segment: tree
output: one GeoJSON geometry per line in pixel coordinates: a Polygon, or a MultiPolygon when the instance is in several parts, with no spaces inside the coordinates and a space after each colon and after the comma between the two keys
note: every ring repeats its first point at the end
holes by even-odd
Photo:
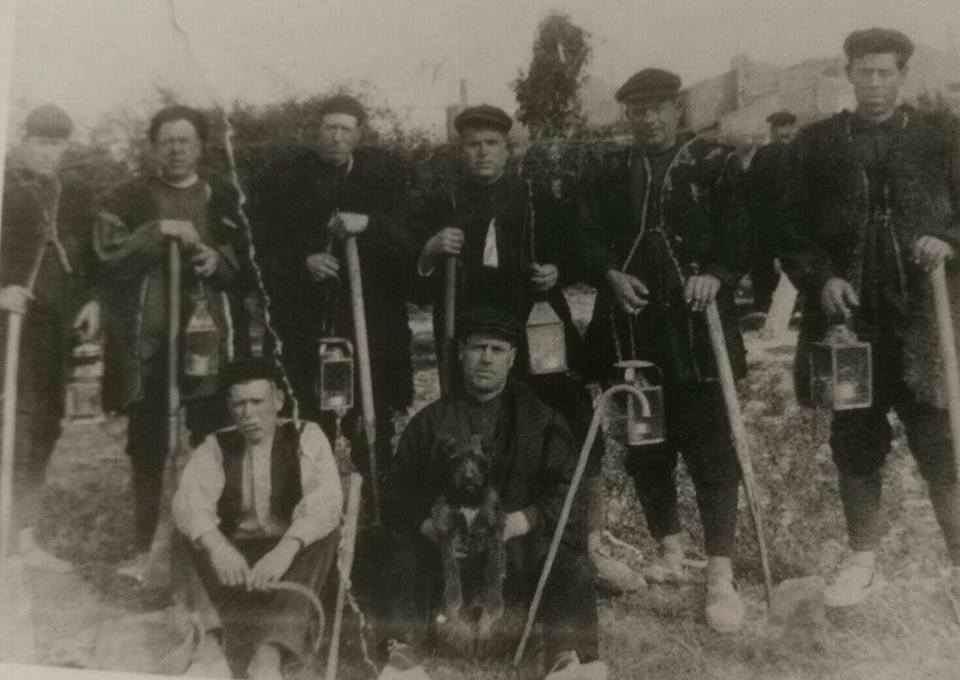
{"type": "Polygon", "coordinates": [[[517,119],[528,127],[532,139],[568,137],[581,131],[585,123],[579,91],[586,78],[583,70],[590,57],[591,50],[588,44],[589,33],[573,23],[566,13],[553,13],[541,21],[533,47],[532,60],[527,74],[521,72],[512,84],[518,104],[517,119]]]}

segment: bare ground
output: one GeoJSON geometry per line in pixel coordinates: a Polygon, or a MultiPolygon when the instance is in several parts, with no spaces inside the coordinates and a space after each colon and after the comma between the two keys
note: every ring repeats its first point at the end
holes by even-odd
{"type": "MultiPolygon", "coordinates": [[[[825,619],[786,629],[768,624],[752,526],[742,509],[736,564],[749,611],[745,630],[734,636],[716,635],[701,622],[701,586],[652,587],[631,596],[601,602],[602,653],[617,678],[680,678],[890,680],[905,678],[960,678],[960,628],[939,579],[947,556],[921,480],[900,436],[885,472],[881,568],[890,585],[864,606],[852,611],[829,611],[825,619]]],[[[157,669],[160,657],[180,640],[152,601],[113,575],[117,565],[132,554],[132,509],[128,463],[122,451],[124,420],[116,417],[102,426],[69,426],[54,455],[45,497],[40,539],[56,553],[77,563],[77,572],[64,576],[29,572],[25,594],[32,598],[37,663],[95,668],[157,669]]],[[[750,374],[740,387],[766,519],[766,535],[770,549],[775,580],[830,572],[843,556],[844,534],[835,473],[826,443],[828,416],[799,408],[793,400],[790,371],[793,335],[771,342],[748,330],[750,374]]],[[[653,551],[632,489],[622,473],[621,452],[613,444],[604,463],[610,499],[609,530],[650,556],[653,551]]],[[[428,316],[420,312],[414,316],[417,408],[437,393],[428,316]]],[[[512,677],[507,665],[472,665],[430,659],[428,669],[437,680],[512,677]]],[[[695,546],[700,542],[700,529],[689,480],[681,470],[683,516],[695,546]]],[[[589,314],[590,298],[574,295],[575,313],[581,321],[589,314]]],[[[636,555],[623,551],[619,556],[636,561],[636,555]]]]}

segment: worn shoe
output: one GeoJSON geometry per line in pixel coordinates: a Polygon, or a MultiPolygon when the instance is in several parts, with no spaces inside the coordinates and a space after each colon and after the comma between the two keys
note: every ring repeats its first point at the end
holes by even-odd
{"type": "Polygon", "coordinates": [[[273,645],[268,643],[261,646],[256,652],[250,662],[247,669],[247,675],[250,680],[285,680],[282,670],[282,656],[280,650],[273,645]]]}
{"type": "Polygon", "coordinates": [[[733,580],[732,569],[729,558],[710,557],[707,563],[707,581],[704,613],[707,624],[718,633],[727,634],[736,632],[741,628],[745,613],[745,606],[736,589],[733,580]]]}
{"type": "Polygon", "coordinates": [[[609,595],[618,595],[636,591],[643,588],[647,585],[643,576],[624,563],[610,556],[599,550],[590,550],[589,557],[596,587],[603,592],[609,595]]]}
{"type": "Polygon", "coordinates": [[[883,586],[883,581],[876,570],[873,552],[855,552],[843,562],[834,578],[824,591],[824,604],[828,607],[845,607],[859,605],[872,592],[883,586]]]}
{"type": "Polygon", "coordinates": [[[193,655],[189,666],[184,674],[185,677],[215,678],[231,678],[232,674],[217,635],[211,631],[203,636],[193,655]]]}
{"type": "Polygon", "coordinates": [[[690,582],[691,578],[684,565],[686,542],[684,534],[680,533],[666,536],[660,542],[660,556],[651,564],[643,568],[641,573],[647,581],[660,584],[667,583],[681,584],[690,582]]]}
{"type": "Polygon", "coordinates": [[[581,664],[576,651],[567,651],[559,654],[545,680],[607,680],[610,672],[605,664],[598,660],[581,664]]]}
{"type": "Polygon", "coordinates": [[[19,552],[23,563],[26,567],[52,573],[66,574],[73,570],[73,565],[69,562],[58,557],[42,549],[36,541],[34,530],[30,528],[24,528],[19,533],[19,552]]]}

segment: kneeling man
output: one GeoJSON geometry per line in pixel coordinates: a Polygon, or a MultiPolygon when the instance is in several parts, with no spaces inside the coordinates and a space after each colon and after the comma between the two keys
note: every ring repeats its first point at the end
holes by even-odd
{"type": "MultiPolygon", "coordinates": [[[[532,598],[577,461],[572,436],[563,417],[540,401],[523,382],[509,378],[520,333],[519,320],[502,309],[479,307],[467,311],[457,323],[462,382],[457,390],[421,410],[411,421],[402,438],[385,486],[385,518],[398,537],[388,577],[391,609],[388,625],[391,637],[422,643],[441,596],[446,600],[451,577],[449,563],[443,564],[437,543],[444,528],[436,526],[431,509],[445,492],[450,460],[480,440],[486,460],[484,477],[498,495],[505,549],[505,573],[498,579],[506,606],[526,606],[532,598]]],[[[583,539],[568,531],[548,580],[538,615],[544,631],[549,678],[606,678],[606,666],[595,660],[598,654],[597,613],[592,577],[583,539]]],[[[484,651],[483,627],[441,612],[434,624],[440,641],[455,649],[484,651]]],[[[468,527],[480,519],[469,509],[460,508],[468,527]]],[[[493,621],[493,630],[505,630],[505,621],[493,621]]],[[[459,557],[465,557],[473,545],[462,545],[459,557]]],[[[570,528],[581,523],[571,518],[570,528]]],[[[465,594],[471,584],[462,583],[465,594]]]]}
{"type": "Polygon", "coordinates": [[[229,365],[222,377],[232,426],[214,433],[192,452],[173,500],[175,526],[193,543],[196,568],[221,619],[224,650],[235,677],[282,678],[281,667],[289,661],[307,662],[316,631],[313,607],[304,595],[274,588],[278,580],[298,583],[320,596],[336,558],[343,499],[339,476],[329,442],[317,424],[279,418],[286,397],[276,381],[275,367],[268,359],[256,358],[229,365]]]}

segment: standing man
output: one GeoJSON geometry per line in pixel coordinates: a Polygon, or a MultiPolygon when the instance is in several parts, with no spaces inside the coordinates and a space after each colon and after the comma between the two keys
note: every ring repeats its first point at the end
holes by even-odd
{"type": "Polygon", "coordinates": [[[85,187],[58,175],[74,124],[65,112],[51,104],[33,110],[27,117],[24,136],[4,185],[0,266],[0,308],[9,314],[24,315],[20,348],[15,431],[14,510],[20,552],[27,566],[61,572],[69,571],[72,565],[40,549],[35,536],[39,497],[47,465],[61,431],[60,419],[63,415],[65,360],[74,341],[87,342],[99,334],[100,310],[93,283],[94,264],[90,238],[93,221],[92,193],[85,187]]]}
{"type": "Polygon", "coordinates": [[[269,680],[281,680],[283,667],[291,661],[309,664],[316,634],[316,612],[303,594],[272,590],[279,580],[300,584],[321,599],[336,559],[343,497],[337,468],[328,439],[316,424],[279,418],[286,397],[277,380],[272,360],[257,358],[234,363],[224,370],[223,384],[231,425],[208,436],[191,454],[173,499],[173,517],[178,530],[190,540],[198,573],[220,617],[223,649],[235,677],[269,680]]]}
{"type": "Polygon", "coordinates": [[[186,407],[186,424],[194,444],[225,421],[222,400],[217,398],[217,372],[236,352],[231,305],[227,297],[242,286],[244,267],[240,258],[247,252],[246,239],[239,226],[238,195],[231,185],[197,173],[209,133],[207,122],[202,112],[179,105],[160,110],[150,121],[149,137],[158,167],[157,175],[140,177],[118,187],[106,198],[94,231],[94,243],[103,273],[109,315],[107,361],[108,402],[128,415],[127,453],[131,456],[138,556],[125,574],[140,578],[157,523],[162,491],[164,466],[168,450],[166,365],[170,312],[168,306],[169,285],[168,256],[170,239],[180,243],[182,261],[181,337],[192,316],[205,308],[215,329],[216,341],[208,350],[215,356],[201,378],[188,374],[181,365],[180,391],[186,407]]]}
{"type": "MultiPolygon", "coordinates": [[[[466,108],[453,122],[460,136],[462,176],[454,188],[429,198],[420,224],[422,244],[417,269],[432,290],[434,335],[439,354],[443,349],[445,280],[443,263],[446,257],[457,257],[456,306],[466,310],[479,305],[499,308],[525,321],[536,301],[546,300],[563,324],[569,366],[577,367],[581,359],[582,339],[575,326],[561,285],[571,282],[574,251],[570,212],[554,197],[534,191],[531,184],[505,174],[510,157],[508,134],[513,121],[502,109],[486,105],[466,108]]],[[[592,401],[584,383],[574,371],[539,375],[530,374],[525,336],[520,338],[518,374],[541,400],[561,413],[570,425],[579,448],[585,438],[593,414],[592,401]]],[[[588,509],[590,554],[599,585],[615,593],[644,586],[640,575],[599,551],[604,524],[603,483],[600,475],[603,446],[599,440],[590,460],[585,487],[588,509]]]]}
{"type": "MultiPolygon", "coordinates": [[[[355,342],[350,285],[342,242],[349,236],[356,237],[362,277],[377,426],[377,453],[384,465],[389,457],[395,414],[405,414],[412,400],[413,384],[410,350],[411,334],[408,324],[405,299],[416,256],[416,243],[406,221],[407,176],[400,164],[381,152],[357,149],[367,114],[358,100],[340,94],[327,100],[321,107],[316,148],[301,149],[267,167],[255,183],[251,204],[256,252],[270,299],[270,315],[282,343],[282,360],[302,417],[320,420],[316,387],[318,376],[318,339],[337,335],[355,342]],[[359,228],[340,219],[341,212],[366,215],[366,226],[359,228]]],[[[356,464],[366,466],[364,456],[354,455],[356,464]]],[[[332,423],[322,421],[332,439],[332,423]]],[[[355,413],[359,415],[361,399],[357,395],[355,413]]]]}
{"type": "Polygon", "coordinates": [[[875,28],[851,32],[844,44],[847,77],[853,86],[858,108],[853,112],[844,111],[804,130],[798,137],[784,214],[781,261],[804,295],[805,304],[796,365],[797,393],[804,396],[809,385],[808,343],[822,340],[832,324],[844,323],[872,346],[873,402],[868,408],[835,412],[829,441],[839,472],[839,487],[852,551],[826,589],[827,606],[857,605],[879,582],[875,561],[880,537],[881,470],[891,446],[891,429],[887,416],[892,407],[905,428],[909,446],[925,482],[953,564],[950,583],[960,593],[960,497],[947,411],[935,391],[942,379],[937,369],[915,370],[937,345],[928,271],[954,256],[960,240],[960,152],[957,121],[952,116],[925,114],[898,102],[913,47],[911,41],[899,31],[875,28]]]}
{"type": "Polygon", "coordinates": [[[650,578],[683,578],[684,535],[679,521],[674,473],[680,451],[695,485],[708,559],[705,614],[709,625],[722,633],[739,629],[745,609],[734,587],[731,563],[736,529],[739,472],[703,311],[716,301],[735,377],[746,374],[745,353],[734,310],[734,290],[751,263],[752,252],[751,228],[740,197],[742,169],[733,151],[679,131],[681,78],[661,69],[646,69],[633,75],[617,92],[617,100],[624,103],[636,144],[612,154],[587,190],[582,212],[585,265],[591,282],[598,290],[596,305],[585,341],[591,352],[593,376],[610,379],[617,361],[636,358],[653,362],[663,373],[667,438],[665,444],[629,449],[626,461],[651,533],[661,546],[660,569],[650,571],[650,578]]]}
{"type": "Polygon", "coordinates": [[[787,178],[788,147],[797,133],[796,116],[788,111],[777,111],[766,118],[770,128],[770,141],[755,152],[746,174],[747,190],[757,242],[756,258],[751,273],[755,311],[767,313],[771,305],[773,293],[778,283],[779,274],[775,261],[775,226],[778,220],[777,211],[781,203],[787,178]]]}
{"type": "MultiPolygon", "coordinates": [[[[385,487],[388,525],[397,535],[387,580],[391,612],[388,622],[389,634],[409,643],[422,644],[444,585],[436,529],[431,518],[431,508],[444,491],[449,457],[468,447],[473,437],[479,437],[489,463],[489,474],[505,514],[506,569],[502,594],[507,605],[526,606],[532,598],[577,462],[573,439],[563,417],[540,401],[524,383],[508,376],[515,362],[520,332],[519,320],[500,308],[480,307],[468,310],[458,319],[457,331],[460,378],[453,394],[445,395],[414,415],[403,435],[385,487]]],[[[539,619],[543,625],[548,679],[574,678],[605,680],[608,670],[598,657],[597,609],[589,567],[572,534],[576,531],[571,522],[544,592],[539,619]]],[[[472,648],[473,638],[466,621],[439,616],[435,623],[436,637],[455,649],[472,648]]],[[[504,620],[488,621],[480,620],[481,642],[494,642],[489,636],[505,628],[504,620]]]]}

